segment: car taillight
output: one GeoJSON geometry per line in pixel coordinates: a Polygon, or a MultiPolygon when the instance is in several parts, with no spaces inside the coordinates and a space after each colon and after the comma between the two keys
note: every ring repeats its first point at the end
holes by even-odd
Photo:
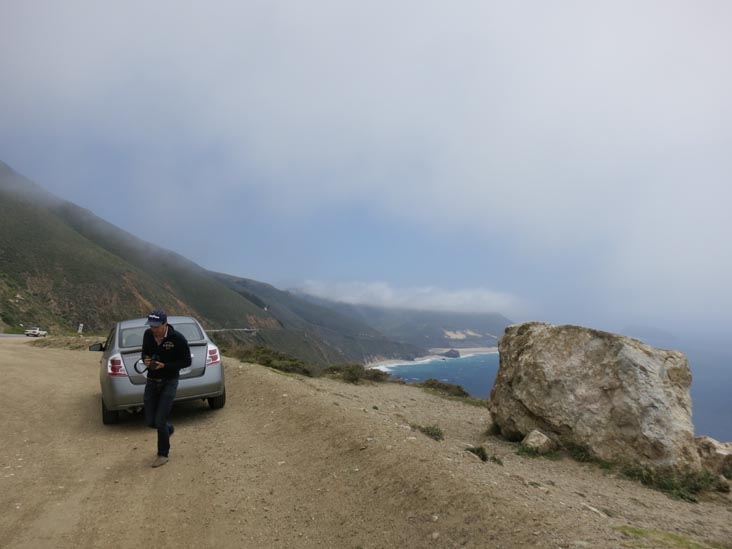
{"type": "Polygon", "coordinates": [[[119,355],[111,356],[108,361],[107,368],[107,373],[109,376],[120,377],[124,377],[128,376],[128,374],[121,358],[119,355]]]}
{"type": "Polygon", "coordinates": [[[221,363],[221,359],[220,357],[218,348],[212,346],[208,346],[208,353],[206,362],[206,366],[209,366],[221,363]]]}

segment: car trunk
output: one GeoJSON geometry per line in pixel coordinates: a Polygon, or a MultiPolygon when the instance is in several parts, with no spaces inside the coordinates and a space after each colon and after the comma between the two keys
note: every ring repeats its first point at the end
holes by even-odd
{"type": "MultiPolygon", "coordinates": [[[[205,373],[208,346],[206,342],[189,343],[191,355],[191,366],[180,370],[180,379],[185,379],[199,377],[205,373]]],[[[146,383],[147,376],[147,372],[140,374],[134,368],[135,363],[141,358],[142,348],[125,349],[122,353],[122,359],[128,374],[130,382],[135,385],[140,385],[146,383]]],[[[138,368],[142,369],[143,365],[139,363],[138,368]]]]}

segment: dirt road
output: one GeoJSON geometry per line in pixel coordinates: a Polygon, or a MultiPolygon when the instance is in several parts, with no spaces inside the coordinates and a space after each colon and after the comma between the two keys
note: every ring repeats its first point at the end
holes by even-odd
{"type": "Polygon", "coordinates": [[[0,547],[219,547],[272,548],[575,547],[670,547],[663,531],[699,542],[698,547],[719,547],[732,541],[732,508],[728,497],[719,496],[697,505],[676,501],[624,479],[602,473],[597,466],[517,456],[515,445],[484,436],[490,420],[487,410],[435,397],[418,389],[397,385],[347,385],[334,380],[291,377],[261,367],[228,360],[226,365],[228,402],[224,410],[210,411],[204,402],[177,405],[171,417],[176,426],[169,464],[155,470],[149,466],[155,454],[155,433],[136,415],[115,426],[104,426],[100,420],[97,353],[39,348],[22,339],[0,338],[2,413],[0,431],[0,547]],[[410,428],[410,424],[441,426],[446,439],[439,443],[410,428]],[[464,448],[483,443],[504,465],[479,460],[464,448]]]}

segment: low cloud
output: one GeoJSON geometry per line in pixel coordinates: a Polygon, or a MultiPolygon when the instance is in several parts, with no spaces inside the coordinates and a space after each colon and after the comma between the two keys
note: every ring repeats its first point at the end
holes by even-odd
{"type": "Polygon", "coordinates": [[[341,282],[329,283],[311,280],[304,283],[297,290],[314,296],[351,304],[371,305],[392,308],[403,308],[419,310],[472,313],[498,313],[511,317],[524,311],[526,307],[515,296],[482,288],[472,288],[456,290],[450,290],[429,286],[399,288],[387,282],[341,282]]]}

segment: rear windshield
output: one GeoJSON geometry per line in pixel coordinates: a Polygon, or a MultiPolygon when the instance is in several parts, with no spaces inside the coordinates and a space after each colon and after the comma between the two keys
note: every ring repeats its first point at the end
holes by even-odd
{"type": "MultiPolygon", "coordinates": [[[[143,342],[143,336],[148,326],[135,327],[122,329],[120,335],[120,348],[141,347],[143,342]]],[[[182,334],[188,341],[199,341],[203,339],[203,335],[197,324],[193,323],[181,323],[174,326],[175,330],[182,334]]]]}

